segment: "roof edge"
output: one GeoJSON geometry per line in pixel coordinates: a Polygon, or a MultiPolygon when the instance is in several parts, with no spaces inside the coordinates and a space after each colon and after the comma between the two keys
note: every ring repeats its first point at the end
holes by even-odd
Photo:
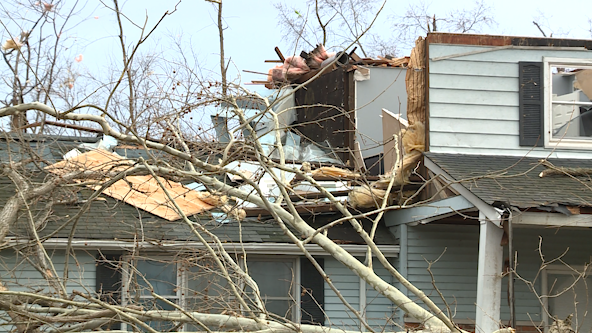
{"type": "Polygon", "coordinates": [[[532,37],[516,36],[491,35],[481,34],[468,34],[437,32],[432,32],[427,35],[426,39],[429,43],[452,44],[468,45],[489,46],[511,46],[568,47],[583,47],[589,50],[592,50],[592,40],[563,38],[532,37]]]}
{"type": "MultiPolygon", "coordinates": [[[[111,251],[120,251],[141,249],[151,251],[177,251],[181,250],[192,251],[205,249],[204,243],[192,241],[183,242],[175,241],[168,242],[162,241],[157,243],[145,241],[141,242],[113,240],[74,239],[70,242],[65,238],[51,238],[44,241],[44,246],[53,249],[65,249],[69,247],[76,249],[111,251]]],[[[236,253],[261,254],[296,255],[304,255],[295,243],[222,243],[227,252],[236,253]]],[[[368,247],[362,244],[341,244],[340,246],[346,251],[352,255],[357,256],[362,256],[366,255],[368,247]]],[[[400,249],[400,245],[376,245],[386,257],[397,257],[400,249]]],[[[317,244],[306,244],[305,249],[312,255],[330,255],[317,244]]],[[[11,237],[6,239],[9,245],[21,245],[29,243],[29,240],[11,237]]]]}

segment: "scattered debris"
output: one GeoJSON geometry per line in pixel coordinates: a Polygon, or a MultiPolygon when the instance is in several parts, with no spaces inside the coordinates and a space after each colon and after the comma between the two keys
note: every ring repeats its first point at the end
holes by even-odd
{"type": "MultiPolygon", "coordinates": [[[[280,60],[266,60],[266,62],[281,62],[281,65],[277,65],[269,70],[265,81],[257,80],[251,81],[251,84],[262,84],[270,89],[274,89],[294,83],[301,83],[311,78],[315,75],[322,69],[333,64],[334,68],[341,67],[347,67],[349,72],[361,68],[360,66],[402,67],[406,67],[410,60],[410,57],[393,58],[391,57],[378,57],[378,59],[366,58],[361,58],[355,54],[355,49],[348,54],[342,51],[338,52],[327,52],[322,44],[318,44],[311,52],[302,51],[301,54],[284,58],[277,46],[275,50],[280,60]]],[[[251,73],[264,74],[251,71],[246,71],[251,73]]],[[[323,74],[330,72],[332,70],[327,70],[323,74]]]]}
{"type": "Polygon", "coordinates": [[[561,320],[556,317],[555,316],[554,321],[549,328],[549,333],[575,333],[575,331],[572,327],[572,322],[573,314],[571,314],[567,316],[565,320],[561,320]]]}
{"type": "Polygon", "coordinates": [[[557,175],[572,177],[585,176],[592,176],[592,168],[564,167],[557,167],[547,160],[540,160],[541,165],[548,169],[542,171],[539,175],[540,178],[557,175]]]}
{"type": "MultiPolygon", "coordinates": [[[[174,199],[185,215],[189,216],[216,208],[220,205],[225,205],[228,201],[226,197],[213,194],[194,191],[177,182],[158,177],[158,181],[150,175],[144,176],[128,176],[116,182],[104,190],[104,194],[127,203],[170,221],[174,221],[181,218],[166,194],[165,189],[174,199]],[[160,186],[159,182],[164,185],[164,189],[160,186]]],[[[69,158],[46,167],[49,172],[60,175],[78,171],[96,171],[104,175],[102,181],[108,181],[110,173],[125,171],[133,166],[135,162],[103,149],[96,149],[88,152],[76,155],[69,158]]],[[[100,185],[87,184],[87,186],[95,190],[100,189],[100,185]]]]}
{"type": "Polygon", "coordinates": [[[18,37],[15,37],[11,39],[7,39],[3,45],[2,46],[2,50],[6,51],[11,50],[16,50],[21,48],[23,44],[20,42],[18,37]]]}
{"type": "Polygon", "coordinates": [[[359,173],[350,171],[350,170],[340,168],[332,166],[328,167],[324,166],[314,170],[311,172],[313,177],[318,176],[326,176],[335,178],[340,179],[338,178],[345,179],[358,179],[362,177],[359,173]]]}

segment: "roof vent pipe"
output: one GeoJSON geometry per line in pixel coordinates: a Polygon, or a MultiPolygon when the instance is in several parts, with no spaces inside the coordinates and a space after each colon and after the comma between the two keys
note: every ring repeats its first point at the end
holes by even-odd
{"type": "Polygon", "coordinates": [[[344,52],[340,51],[333,56],[328,58],[323,61],[322,62],[320,68],[322,68],[330,64],[337,59],[335,63],[337,66],[342,67],[348,64],[349,60],[349,56],[344,52]]]}

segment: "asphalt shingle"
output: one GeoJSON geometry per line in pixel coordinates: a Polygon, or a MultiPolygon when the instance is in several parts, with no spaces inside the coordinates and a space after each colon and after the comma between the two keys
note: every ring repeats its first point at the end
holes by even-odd
{"type": "MultiPolygon", "coordinates": [[[[487,203],[491,204],[497,201],[506,202],[516,207],[523,208],[528,208],[560,204],[562,205],[592,207],[592,177],[571,177],[564,175],[542,177],[538,175],[547,168],[541,165],[539,158],[504,156],[445,154],[426,152],[425,156],[465,187],[487,203]]],[[[582,159],[566,159],[550,158],[546,160],[558,167],[581,168],[592,168],[592,160],[582,159]]]]}

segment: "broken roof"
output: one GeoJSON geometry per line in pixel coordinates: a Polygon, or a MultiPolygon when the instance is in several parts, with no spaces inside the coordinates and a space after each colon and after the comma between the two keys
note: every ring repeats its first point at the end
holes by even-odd
{"type": "MultiPolygon", "coordinates": [[[[495,156],[429,153],[423,154],[455,180],[488,204],[496,202],[505,202],[522,209],[531,208],[542,208],[557,205],[592,207],[592,178],[588,176],[572,177],[565,175],[539,177],[539,174],[546,169],[539,158],[535,158],[508,156],[495,156]]],[[[555,167],[582,168],[592,168],[592,160],[549,158],[545,161],[551,162],[555,167]]]]}
{"type": "MultiPolygon", "coordinates": [[[[80,191],[72,188],[58,189],[51,195],[55,200],[52,210],[52,216],[38,232],[41,238],[63,239],[68,238],[74,227],[74,239],[85,240],[117,240],[126,242],[141,241],[159,243],[197,242],[197,238],[186,223],[181,221],[171,222],[167,213],[162,216],[156,215],[156,211],[140,206],[150,203],[141,201],[127,204],[126,197],[118,197],[116,188],[111,191],[110,197],[102,196],[88,204],[88,209],[80,217],[76,217],[87,202],[93,187],[83,187],[80,191]]],[[[131,161],[107,151],[95,150],[76,156],[72,159],[63,160],[63,155],[83,143],[91,143],[98,138],[81,138],[50,137],[46,138],[33,138],[21,145],[0,140],[0,161],[6,161],[10,158],[26,158],[28,149],[33,154],[40,154],[49,166],[57,174],[81,168],[87,168],[105,171],[130,166],[131,161]]],[[[291,241],[278,224],[271,220],[266,220],[263,214],[240,221],[230,218],[221,223],[209,214],[194,215],[188,212],[192,216],[191,220],[202,225],[215,234],[223,242],[268,243],[287,243],[291,241]]],[[[363,244],[363,241],[348,223],[333,226],[329,231],[329,237],[342,244],[363,244]]],[[[317,213],[319,207],[309,204],[296,206],[316,212],[305,217],[313,227],[320,227],[343,216],[339,212],[317,213]]],[[[155,191],[152,187],[146,188],[152,181],[142,178],[136,182],[128,176],[124,192],[155,191]],[[139,189],[131,189],[130,185],[139,189]]],[[[6,202],[14,193],[14,185],[8,177],[0,177],[0,202],[6,202]]],[[[385,226],[381,224],[376,235],[376,244],[391,245],[396,244],[396,240],[385,226]]],[[[319,169],[320,177],[334,176],[329,178],[339,182],[358,175],[334,173],[341,170],[331,168],[319,169]]],[[[11,230],[11,237],[28,239],[28,232],[25,227],[27,223],[18,223],[11,230]]],[[[122,155],[145,156],[145,149],[116,148],[122,155]]],[[[30,207],[35,215],[47,209],[46,203],[42,200],[31,203],[30,207]]],[[[43,181],[45,172],[32,174],[33,181],[43,181]]],[[[372,225],[371,221],[362,221],[365,229],[369,231],[372,225]]],[[[162,182],[170,186],[171,180],[162,182]]],[[[154,199],[144,193],[148,200],[154,199]]],[[[183,187],[183,191],[194,191],[183,187]]],[[[166,202],[160,204],[167,206],[166,202]]]]}
{"type": "MultiPolygon", "coordinates": [[[[182,218],[167,195],[167,191],[187,217],[213,208],[215,207],[203,201],[200,192],[190,189],[177,182],[166,180],[161,177],[154,177],[150,175],[143,176],[126,176],[103,190],[103,194],[107,195],[120,200],[168,220],[172,221],[182,218]]],[[[48,171],[57,175],[62,175],[70,172],[90,170],[97,171],[106,175],[110,172],[121,172],[133,166],[135,162],[108,151],[96,149],[64,160],[46,167],[48,171]]],[[[102,185],[86,185],[96,190],[100,189],[102,185]]]]}

